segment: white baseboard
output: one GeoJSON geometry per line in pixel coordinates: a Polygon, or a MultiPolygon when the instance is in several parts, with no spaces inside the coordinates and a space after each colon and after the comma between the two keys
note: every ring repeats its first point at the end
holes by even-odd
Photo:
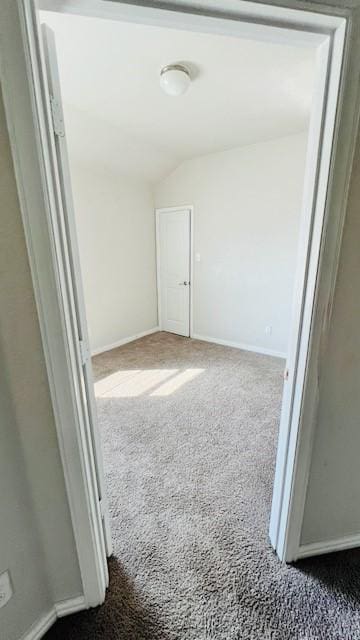
{"type": "Polygon", "coordinates": [[[94,356],[111,350],[131,342],[138,339],[154,333],[160,331],[159,325],[153,328],[134,335],[133,336],[124,338],[116,342],[94,350],[92,350],[91,355],[94,356]]]}
{"type": "Polygon", "coordinates": [[[300,547],[297,555],[297,559],[309,557],[358,547],[360,546],[360,534],[354,534],[356,535],[345,536],[341,538],[320,542],[302,545],[300,547]]]}
{"type": "Polygon", "coordinates": [[[220,339],[202,335],[198,334],[193,334],[191,337],[194,339],[231,347],[261,354],[268,355],[284,359],[286,359],[286,353],[270,349],[255,346],[242,343],[225,340],[220,339]]]}
{"type": "Polygon", "coordinates": [[[21,640],[40,640],[55,622],[59,618],[86,609],[86,604],[83,596],[77,597],[62,601],[55,604],[50,611],[42,615],[21,638],[21,640]]]}
{"type": "Polygon", "coordinates": [[[86,605],[85,600],[83,596],[80,596],[62,601],[55,603],[55,608],[56,614],[58,618],[66,616],[77,612],[86,609],[86,605]]]}
{"type": "Polygon", "coordinates": [[[52,625],[53,625],[57,618],[56,612],[54,608],[47,613],[42,615],[38,621],[32,625],[30,629],[21,637],[21,640],[38,640],[42,638],[52,625]]]}

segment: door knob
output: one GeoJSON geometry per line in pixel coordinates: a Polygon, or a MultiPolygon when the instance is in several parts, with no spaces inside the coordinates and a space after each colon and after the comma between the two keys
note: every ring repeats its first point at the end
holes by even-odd
{"type": "Polygon", "coordinates": [[[180,282],[179,285],[186,286],[190,284],[190,282],[184,281],[182,282],[180,282]]]}

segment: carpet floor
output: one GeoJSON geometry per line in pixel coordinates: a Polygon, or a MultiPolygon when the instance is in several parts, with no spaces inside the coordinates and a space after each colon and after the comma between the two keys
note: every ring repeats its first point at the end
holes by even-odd
{"type": "Polygon", "coordinates": [[[282,387],[283,361],[277,359],[160,332],[94,358],[95,386],[103,445],[106,477],[111,513],[114,553],[109,562],[110,586],[103,606],[59,621],[46,635],[48,640],[360,640],[360,556],[358,551],[334,554],[300,562],[293,566],[281,566],[268,543],[268,528],[282,387]]]}

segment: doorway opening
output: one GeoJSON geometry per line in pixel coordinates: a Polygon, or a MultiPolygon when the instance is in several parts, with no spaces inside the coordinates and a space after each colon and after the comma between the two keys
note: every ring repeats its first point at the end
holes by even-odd
{"type": "MultiPolygon", "coordinates": [[[[110,553],[112,536],[119,564],[125,561],[129,540],[136,540],[127,568],[141,580],[138,562],[147,573],[143,552],[156,557],[156,568],[163,563],[167,570],[150,573],[158,594],[175,557],[181,566],[175,581],[180,590],[192,564],[203,564],[203,553],[211,547],[222,555],[222,542],[229,538],[238,552],[253,546],[252,562],[260,553],[271,554],[267,538],[272,496],[270,539],[281,560],[295,559],[299,545],[299,531],[291,539],[289,518],[299,420],[324,215],[327,180],[320,184],[321,175],[328,175],[341,64],[342,40],[330,68],[330,48],[325,36],[305,31],[296,42],[264,33],[264,25],[257,25],[250,38],[249,24],[191,17],[191,27],[186,14],[169,26],[170,17],[146,19],[81,15],[80,8],[75,14],[56,11],[41,12],[46,42],[31,54],[39,75],[38,111],[42,116],[42,143],[55,179],[54,223],[59,251],[56,264],[63,278],[69,324],[67,331],[74,348],[72,368],[83,382],[81,408],[94,464],[93,484],[99,491],[104,548],[110,553]],[[179,99],[161,94],[158,77],[169,62],[186,68],[192,83],[179,99]],[[95,391],[103,440],[108,492],[105,486],[92,386],[92,365],[95,373],[95,391]],[[107,492],[113,495],[110,507],[116,528],[108,527],[107,492]],[[281,402],[282,407],[274,488],[272,492],[281,402]],[[241,84],[232,82],[242,64],[241,84]],[[147,171],[151,176],[150,186],[143,183],[147,171]],[[211,529],[214,516],[221,528],[211,529]],[[160,539],[164,554],[154,544],[160,539]],[[332,91],[332,104],[325,103],[332,91]],[[125,112],[128,124],[120,122],[125,112]]],[[[209,554],[209,566],[216,566],[217,559],[209,554]]],[[[215,577],[209,568],[209,585],[215,577]]],[[[190,589],[196,591],[196,577],[190,589]]]]}

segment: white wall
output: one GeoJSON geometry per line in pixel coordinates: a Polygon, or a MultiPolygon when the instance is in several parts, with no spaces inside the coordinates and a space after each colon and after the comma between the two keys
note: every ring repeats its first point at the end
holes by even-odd
{"type": "Polygon", "coordinates": [[[156,267],[154,205],[151,187],[140,179],[122,178],[98,165],[82,166],[72,158],[71,166],[76,220],[89,332],[92,351],[98,351],[121,340],[152,329],[157,325],[156,267]]]}
{"type": "MultiPolygon", "coordinates": [[[[0,636],[5,640],[18,640],[27,629],[52,608],[54,602],[80,595],[82,586],[59,453],[39,328],[11,157],[2,100],[0,95],[0,364],[0,474],[1,478],[0,513],[0,573],[6,570],[10,571],[14,595],[0,612],[0,636]]],[[[9,10],[17,21],[16,6],[9,0],[9,10]]],[[[0,10],[5,9],[4,2],[0,10]]]]}
{"type": "Polygon", "coordinates": [[[194,262],[193,290],[194,294],[194,335],[214,338],[274,352],[286,354],[289,330],[303,183],[307,134],[302,133],[278,139],[196,158],[182,164],[156,187],[156,207],[163,207],[190,204],[194,205],[194,253],[200,253],[201,262],[194,262]],[[264,332],[267,326],[273,327],[270,336],[264,332]]]}
{"type": "Polygon", "coordinates": [[[356,535],[360,546],[360,342],[360,253],[359,249],[360,229],[359,205],[360,199],[360,133],[357,143],[342,244],[329,339],[324,345],[319,374],[319,395],[317,419],[301,540],[302,544],[319,542],[356,535]]]}

